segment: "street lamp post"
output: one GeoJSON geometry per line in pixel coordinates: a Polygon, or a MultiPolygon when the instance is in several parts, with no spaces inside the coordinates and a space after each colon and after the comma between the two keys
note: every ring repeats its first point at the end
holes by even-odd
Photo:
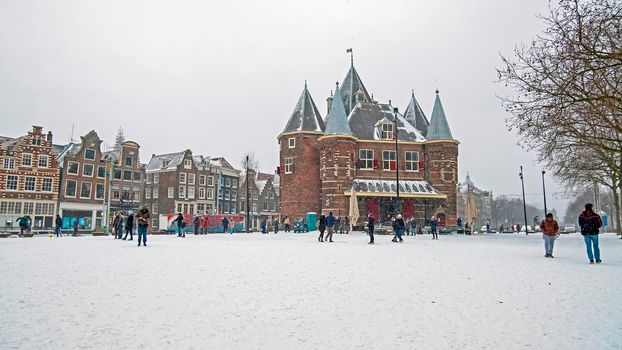
{"type": "Polygon", "coordinates": [[[248,175],[249,169],[249,157],[247,154],[246,159],[246,182],[246,222],[245,226],[247,235],[249,232],[250,219],[249,202],[249,173],[248,175]]]}
{"type": "Polygon", "coordinates": [[[523,167],[521,165],[520,167],[520,171],[519,175],[521,180],[522,190],[523,205],[524,213],[524,220],[526,235],[528,235],[527,217],[526,210],[525,194],[524,187],[523,171],[523,167]]]}
{"type": "Polygon", "coordinates": [[[542,172],[542,178],[543,194],[544,204],[545,218],[548,212],[547,208],[546,195],[545,185],[544,176],[546,172],[543,169],[542,172]]]}
{"type": "Polygon", "coordinates": [[[398,139],[398,127],[397,122],[398,112],[398,108],[394,106],[393,110],[394,114],[394,131],[395,145],[396,167],[396,189],[397,203],[396,212],[400,214],[401,208],[400,196],[399,181],[399,162],[398,139]]]}

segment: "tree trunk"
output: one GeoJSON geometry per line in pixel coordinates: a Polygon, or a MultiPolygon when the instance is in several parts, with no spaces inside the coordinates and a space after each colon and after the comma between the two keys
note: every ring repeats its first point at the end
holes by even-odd
{"type": "Polygon", "coordinates": [[[613,193],[615,212],[616,230],[617,235],[622,235],[622,183],[620,183],[617,189],[613,189],[613,193]]]}

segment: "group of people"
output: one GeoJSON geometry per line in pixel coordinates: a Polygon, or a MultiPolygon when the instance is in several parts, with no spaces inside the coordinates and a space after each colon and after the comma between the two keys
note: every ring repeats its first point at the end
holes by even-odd
{"type": "Polygon", "coordinates": [[[147,208],[144,207],[136,214],[130,209],[125,216],[122,212],[115,212],[112,223],[112,229],[116,239],[127,240],[129,234],[129,241],[133,241],[133,236],[134,228],[136,227],[138,235],[138,246],[141,246],[141,242],[146,247],[147,237],[147,232],[149,224],[150,214],[147,208]],[[126,235],[123,235],[124,231],[126,235]]]}
{"type": "MultiPolygon", "coordinates": [[[[592,203],[586,203],[584,212],[583,210],[578,218],[578,222],[581,229],[581,234],[585,243],[587,256],[590,264],[599,264],[602,262],[600,254],[598,235],[602,226],[602,221],[599,215],[594,212],[592,203]]],[[[554,258],[553,254],[554,242],[559,236],[559,225],[554,218],[552,213],[547,213],[544,220],[539,224],[543,234],[545,249],[545,257],[550,258],[554,258]]]]}
{"type": "MultiPolygon", "coordinates": [[[[57,214],[55,220],[55,234],[58,238],[62,237],[62,228],[64,220],[61,216],[57,214]]],[[[80,236],[79,231],[79,218],[75,218],[73,223],[71,226],[73,230],[72,235],[73,236],[75,237],[80,236]]],[[[67,235],[69,235],[68,232],[67,235]]]]}

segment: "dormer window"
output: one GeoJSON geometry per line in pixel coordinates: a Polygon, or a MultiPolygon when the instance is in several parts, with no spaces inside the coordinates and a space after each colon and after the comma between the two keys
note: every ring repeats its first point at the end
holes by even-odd
{"type": "Polygon", "coordinates": [[[189,159],[185,159],[184,162],[184,168],[187,169],[191,169],[191,167],[192,161],[189,159]]]}
{"type": "Polygon", "coordinates": [[[381,129],[381,138],[384,140],[393,140],[394,138],[394,125],[391,123],[384,123],[380,125],[381,129]]]}

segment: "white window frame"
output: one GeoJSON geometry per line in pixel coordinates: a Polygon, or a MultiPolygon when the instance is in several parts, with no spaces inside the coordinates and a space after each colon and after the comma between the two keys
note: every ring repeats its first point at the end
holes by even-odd
{"type": "Polygon", "coordinates": [[[84,181],[86,182],[80,182],[80,198],[83,199],[90,199],[92,194],[92,183],[84,181]],[[88,185],[89,189],[89,196],[87,197],[83,197],[82,194],[82,189],[83,185],[88,185]]]}
{"type": "Polygon", "coordinates": [[[105,194],[106,196],[105,189],[105,185],[101,183],[97,183],[95,187],[94,198],[97,200],[101,200],[105,199],[105,194]],[[102,196],[99,196],[98,193],[98,187],[101,187],[99,186],[103,187],[102,196]]]}
{"type": "Polygon", "coordinates": [[[395,170],[391,170],[390,167],[391,162],[396,162],[396,169],[397,167],[397,162],[395,150],[383,150],[382,153],[383,170],[386,171],[397,171],[395,170]],[[389,156],[388,159],[384,156],[386,155],[390,155],[393,154],[394,155],[394,159],[390,159],[392,158],[389,156]],[[388,162],[388,168],[386,167],[385,166],[385,162],[388,162]]]}
{"type": "Polygon", "coordinates": [[[181,199],[185,199],[186,197],[186,186],[178,186],[178,197],[181,199]]]}
{"type": "Polygon", "coordinates": [[[382,140],[394,140],[394,124],[392,123],[384,123],[380,125],[381,137],[382,140]]]}
{"type": "Polygon", "coordinates": [[[206,191],[205,192],[205,187],[199,187],[198,196],[199,199],[205,199],[206,191]]]}
{"type": "Polygon", "coordinates": [[[48,177],[44,177],[43,179],[42,177],[41,187],[41,191],[44,192],[53,192],[53,187],[54,181],[53,183],[53,178],[48,177]],[[46,185],[46,183],[49,183],[49,189],[47,190],[45,189],[46,185]]]}
{"type": "Polygon", "coordinates": [[[167,192],[167,197],[170,199],[174,198],[174,187],[168,187],[167,192]]]}
{"type": "Polygon", "coordinates": [[[49,156],[47,155],[39,155],[37,164],[39,168],[48,168],[49,166],[49,156]],[[45,162],[42,166],[42,160],[45,160],[45,162]]]}
{"type": "Polygon", "coordinates": [[[86,149],[85,150],[84,155],[84,159],[91,160],[95,160],[96,156],[96,150],[94,149],[88,148],[86,149]],[[87,155],[87,151],[90,151],[88,150],[93,151],[93,158],[88,158],[87,155]]]}
{"type": "Polygon", "coordinates": [[[195,187],[193,186],[188,186],[187,189],[187,198],[190,199],[194,199],[195,197],[195,187]]]}
{"type": "Polygon", "coordinates": [[[34,156],[30,153],[23,153],[22,156],[21,166],[26,167],[32,167],[33,157],[34,156]],[[29,159],[28,164],[26,164],[25,160],[28,155],[29,159]]]}
{"type": "Polygon", "coordinates": [[[67,174],[76,175],[78,175],[80,170],[79,166],[79,162],[72,161],[68,161],[67,164],[67,174]],[[76,172],[70,172],[71,166],[72,164],[76,164],[76,172]]]}
{"type": "Polygon", "coordinates": [[[97,173],[96,177],[99,178],[106,178],[106,167],[104,166],[98,166],[97,169],[97,173]],[[104,176],[100,177],[99,174],[99,169],[102,168],[104,169],[104,176]]]}
{"type": "Polygon", "coordinates": [[[75,180],[66,180],[66,182],[64,190],[64,196],[68,198],[76,198],[77,193],[78,189],[77,186],[78,182],[75,180]],[[69,187],[68,184],[71,182],[75,183],[74,192],[74,194],[73,195],[69,195],[67,192],[67,191],[69,187]]]}
{"type": "Polygon", "coordinates": [[[153,176],[153,182],[154,184],[158,184],[159,182],[159,173],[154,173],[153,176]]]}
{"type": "Polygon", "coordinates": [[[15,160],[14,158],[10,158],[6,157],[8,158],[4,158],[3,167],[4,169],[11,170],[15,168],[15,160]]]}
{"type": "Polygon", "coordinates": [[[17,175],[7,175],[6,178],[5,182],[6,182],[5,188],[9,191],[16,191],[18,190],[19,182],[19,176],[17,175]],[[15,178],[15,188],[9,188],[9,179],[11,178],[15,178]]]}
{"type": "Polygon", "coordinates": [[[146,188],[145,191],[145,199],[151,199],[151,192],[152,192],[151,188],[146,188]]]}
{"type": "Polygon", "coordinates": [[[184,162],[184,169],[191,169],[192,167],[192,160],[190,159],[185,159],[184,162]]]}
{"type": "Polygon", "coordinates": [[[206,197],[211,200],[215,198],[214,197],[213,188],[209,188],[208,186],[207,190],[206,197]]]}
{"type": "Polygon", "coordinates": [[[159,187],[154,187],[152,190],[152,198],[154,199],[158,199],[159,197],[159,187]]]}
{"type": "Polygon", "coordinates": [[[87,177],[92,177],[94,176],[95,166],[92,164],[87,163],[83,163],[82,174],[82,176],[87,177]],[[88,166],[92,167],[91,168],[91,174],[89,175],[86,174],[85,169],[88,166]]]}
{"type": "Polygon", "coordinates": [[[206,175],[199,175],[199,185],[201,186],[205,186],[206,184],[206,177],[207,179],[206,175]]]}
{"type": "Polygon", "coordinates": [[[208,181],[207,186],[211,186],[210,187],[214,185],[214,176],[210,176],[212,175],[208,176],[208,181]]]}
{"type": "Polygon", "coordinates": [[[417,151],[405,151],[404,153],[405,165],[405,171],[414,172],[418,172],[419,170],[419,152],[417,151]],[[409,160],[408,157],[409,154],[414,155],[412,154],[416,155],[416,160],[409,160]]]}
{"type": "Polygon", "coordinates": [[[187,176],[187,174],[183,172],[180,172],[179,175],[178,180],[179,184],[186,184],[187,176]]]}
{"type": "Polygon", "coordinates": [[[285,174],[293,174],[293,158],[291,157],[287,158],[285,158],[285,174]]]}
{"type": "Polygon", "coordinates": [[[151,184],[152,182],[152,180],[153,174],[148,173],[146,174],[145,183],[147,184],[151,184]]]}
{"type": "Polygon", "coordinates": [[[374,150],[372,149],[360,149],[359,152],[359,161],[364,163],[365,165],[362,167],[360,167],[360,170],[373,170],[374,150]],[[369,152],[371,152],[371,158],[367,157],[369,156],[369,152]]]}
{"type": "Polygon", "coordinates": [[[37,179],[35,176],[25,176],[24,189],[24,191],[32,192],[36,191],[37,179]],[[31,189],[27,189],[27,185],[29,181],[28,180],[30,179],[34,179],[33,186],[34,187],[30,190],[31,189]]]}
{"type": "Polygon", "coordinates": [[[195,185],[196,175],[193,173],[188,173],[188,179],[187,177],[188,183],[188,185],[195,185]]]}
{"type": "Polygon", "coordinates": [[[294,137],[290,137],[292,138],[288,138],[288,146],[291,150],[292,149],[296,147],[296,138],[294,137]]]}

